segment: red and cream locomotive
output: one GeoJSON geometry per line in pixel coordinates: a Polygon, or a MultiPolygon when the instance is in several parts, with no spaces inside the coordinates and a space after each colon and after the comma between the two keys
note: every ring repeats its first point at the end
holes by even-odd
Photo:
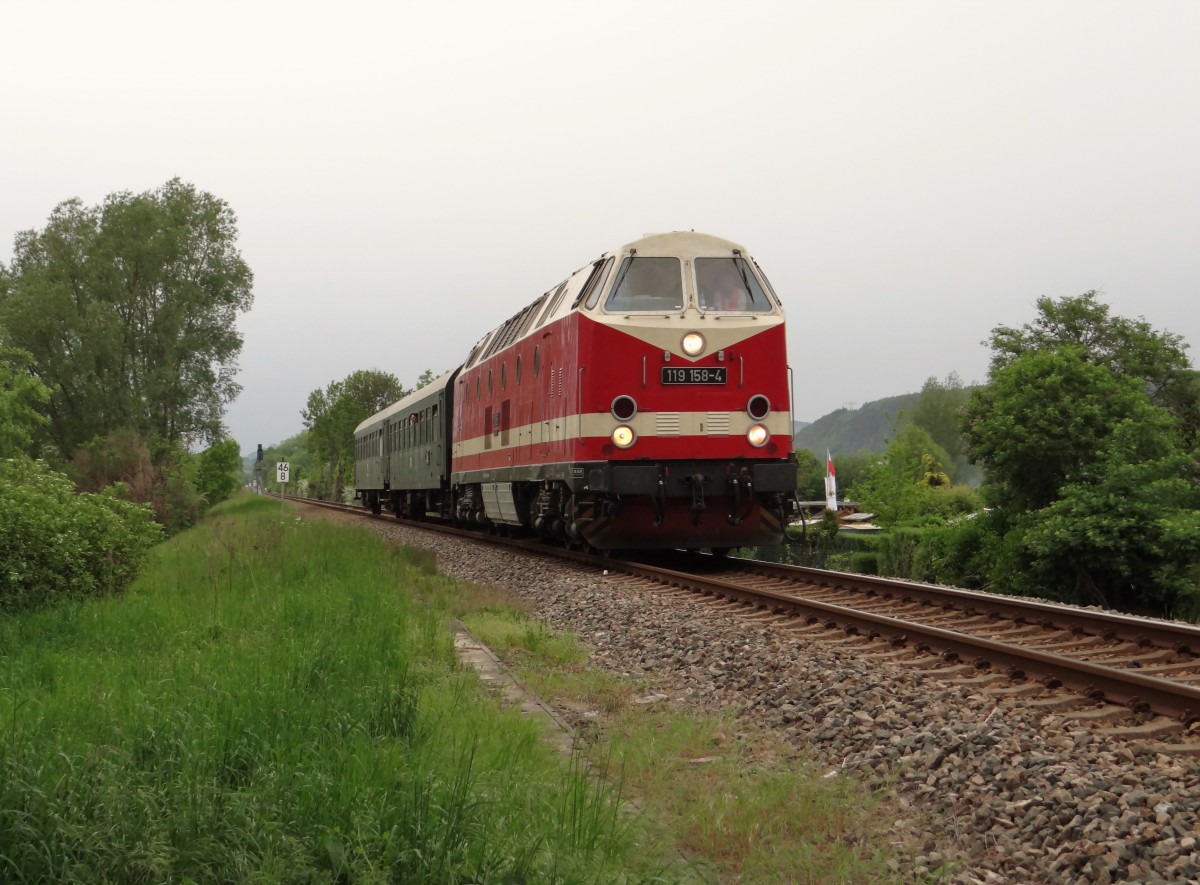
{"type": "Polygon", "coordinates": [[[647,236],[605,254],[572,275],[480,340],[460,367],[362,423],[356,431],[356,493],[378,511],[385,501],[400,516],[420,516],[432,510],[463,523],[520,528],[594,549],[707,548],[720,552],[732,547],[779,543],[793,509],[796,478],[783,310],[767,280],[742,246],[692,231],[647,236]]]}

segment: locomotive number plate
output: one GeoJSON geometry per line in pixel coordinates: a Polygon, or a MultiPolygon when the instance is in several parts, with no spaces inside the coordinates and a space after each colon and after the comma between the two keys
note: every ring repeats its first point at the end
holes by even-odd
{"type": "Polygon", "coordinates": [[[725,384],[727,380],[727,367],[696,367],[662,367],[661,372],[661,381],[664,385],[681,384],[725,384]]]}

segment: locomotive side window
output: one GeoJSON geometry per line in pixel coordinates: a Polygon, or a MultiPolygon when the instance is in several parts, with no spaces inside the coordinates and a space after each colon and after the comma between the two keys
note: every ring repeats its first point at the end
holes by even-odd
{"type": "Polygon", "coordinates": [[[694,263],[700,308],[706,311],[763,313],[772,311],[772,305],[747,262],[741,257],[724,258],[697,258],[694,263]]]}
{"type": "Polygon", "coordinates": [[[590,310],[595,306],[606,281],[609,272],[613,264],[614,259],[610,257],[602,263],[598,262],[594,265],[591,273],[572,305],[573,310],[586,300],[585,307],[590,310]]]}
{"type": "Polygon", "coordinates": [[[682,310],[684,301],[680,263],[678,258],[643,257],[631,256],[624,260],[617,274],[612,293],[605,304],[606,310],[616,312],[670,312],[682,310]]]}
{"type": "Polygon", "coordinates": [[[754,265],[757,271],[759,279],[761,280],[772,301],[777,305],[781,306],[782,303],[777,293],[757,262],[755,260],[754,265]]]}
{"type": "Polygon", "coordinates": [[[546,306],[536,322],[535,327],[541,327],[554,312],[557,308],[564,292],[567,286],[567,281],[563,281],[559,286],[552,297],[548,298],[546,306]]]}

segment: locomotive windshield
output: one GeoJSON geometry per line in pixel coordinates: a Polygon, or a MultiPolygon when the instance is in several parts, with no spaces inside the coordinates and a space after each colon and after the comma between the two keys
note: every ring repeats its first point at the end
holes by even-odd
{"type": "Polygon", "coordinates": [[[683,310],[684,300],[680,262],[678,258],[662,257],[642,257],[632,256],[625,259],[617,274],[612,293],[605,304],[608,311],[654,312],[671,312],[683,310]]]}
{"type": "Polygon", "coordinates": [[[696,258],[695,269],[700,308],[707,311],[752,312],[768,312],[772,310],[771,304],[745,259],[732,257],[728,258],[696,258]]]}

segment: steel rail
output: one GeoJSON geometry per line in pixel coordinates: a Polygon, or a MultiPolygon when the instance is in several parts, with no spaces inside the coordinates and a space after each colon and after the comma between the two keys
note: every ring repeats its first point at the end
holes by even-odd
{"type": "Polygon", "coordinates": [[[868,638],[883,637],[897,645],[912,645],[916,651],[937,651],[949,662],[965,662],[977,669],[1002,668],[1012,679],[1037,678],[1050,689],[1061,685],[1088,698],[1124,705],[1134,712],[1152,712],[1177,719],[1185,725],[1200,719],[1200,688],[1141,674],[945,629],[796,596],[780,591],[747,588],[724,580],[616,560],[609,565],[641,577],[701,592],[710,592],[760,607],[768,599],[779,611],[807,613],[811,623],[822,622],[828,628],[840,626],[851,635],[865,634],[868,638]]]}
{"type": "Polygon", "coordinates": [[[1200,655],[1200,627],[1179,622],[1162,621],[1130,615],[1007,597],[976,591],[891,578],[850,574],[806,567],[764,562],[759,560],[742,560],[737,565],[757,572],[792,580],[802,577],[812,578],[812,583],[836,589],[845,589],[892,598],[910,598],[916,601],[927,600],[934,605],[959,607],[968,613],[1006,617],[1018,623],[1033,623],[1049,628],[1069,629],[1075,632],[1087,632],[1105,639],[1124,639],[1144,646],[1150,644],[1171,648],[1181,655],[1200,655]]]}

